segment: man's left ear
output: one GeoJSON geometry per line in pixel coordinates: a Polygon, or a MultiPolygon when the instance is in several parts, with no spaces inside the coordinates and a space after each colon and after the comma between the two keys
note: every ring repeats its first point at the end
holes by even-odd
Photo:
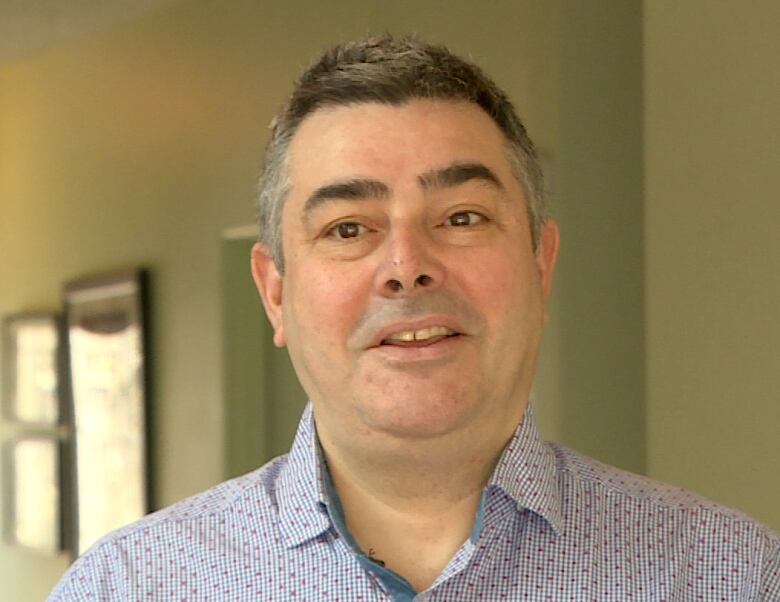
{"type": "MultiPolygon", "coordinates": [[[[536,253],[536,261],[541,281],[545,304],[548,300],[550,296],[552,288],[553,274],[558,254],[560,238],[558,226],[552,218],[548,218],[541,228],[539,235],[539,241],[536,253]]],[[[545,312],[545,321],[547,320],[547,316],[545,312]]]]}
{"type": "Polygon", "coordinates": [[[269,248],[257,242],[253,247],[251,253],[251,269],[254,281],[263,303],[268,318],[274,330],[273,341],[277,347],[285,347],[286,341],[283,324],[282,302],[283,292],[283,278],[277,268],[269,248]]]}

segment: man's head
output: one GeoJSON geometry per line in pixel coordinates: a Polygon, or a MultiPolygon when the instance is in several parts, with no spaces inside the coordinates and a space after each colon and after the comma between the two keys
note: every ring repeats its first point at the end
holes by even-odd
{"type": "Polygon", "coordinates": [[[454,55],[444,47],[427,44],[414,38],[395,39],[389,35],[343,44],[332,48],[304,72],[287,101],[272,122],[271,138],[268,144],[258,193],[258,217],[260,228],[260,242],[272,250],[278,270],[284,271],[281,225],[282,208],[290,186],[287,162],[290,143],[304,119],[321,108],[351,105],[368,102],[397,106],[413,99],[464,101],[476,104],[490,117],[504,134],[508,156],[512,164],[514,175],[523,186],[526,196],[534,250],[538,244],[539,232],[547,217],[544,196],[543,176],[533,144],[507,96],[477,66],[454,55]]]}
{"type": "Polygon", "coordinates": [[[476,69],[440,48],[386,38],[333,49],[305,74],[277,122],[263,184],[264,237],[253,251],[253,273],[275,332],[275,344],[287,346],[298,377],[312,401],[322,444],[365,451],[367,444],[382,447],[386,442],[447,440],[458,445],[492,445],[508,437],[524,411],[534,373],[558,243],[556,224],[545,218],[541,204],[541,178],[530,141],[505,96],[476,69]]]}

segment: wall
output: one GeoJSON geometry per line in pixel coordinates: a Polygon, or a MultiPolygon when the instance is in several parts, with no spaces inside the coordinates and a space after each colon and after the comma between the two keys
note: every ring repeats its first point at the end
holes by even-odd
{"type": "Polygon", "coordinates": [[[780,4],[767,0],[736,4],[703,0],[673,1],[655,0],[645,3],[645,135],[647,311],[648,470],[652,476],[679,483],[732,506],[739,507],[780,530],[780,385],[776,376],[780,373],[780,241],[776,231],[780,220],[778,153],[780,138],[780,4]]]}
{"type": "Polygon", "coordinates": [[[272,342],[273,331],[264,313],[258,310],[258,294],[252,279],[247,277],[247,259],[257,238],[253,225],[249,234],[232,232],[221,244],[222,267],[223,351],[222,357],[224,389],[223,414],[226,435],[223,448],[225,477],[241,475],[288,451],[296,433],[300,417],[308,398],[299,383],[286,349],[278,349],[272,342]]]}
{"type": "Polygon", "coordinates": [[[595,2],[564,1],[560,3],[558,46],[559,81],[556,126],[555,211],[561,227],[562,247],[558,270],[557,319],[555,325],[560,341],[558,385],[560,403],[559,438],[568,445],[614,465],[638,472],[645,471],[645,381],[642,148],[642,16],[640,3],[614,0],[595,2]]]}

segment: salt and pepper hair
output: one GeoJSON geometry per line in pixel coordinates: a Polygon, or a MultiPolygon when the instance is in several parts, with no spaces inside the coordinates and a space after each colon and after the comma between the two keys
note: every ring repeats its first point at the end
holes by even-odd
{"type": "Polygon", "coordinates": [[[543,176],[534,146],[506,94],[474,64],[454,55],[445,47],[426,43],[414,37],[396,38],[388,34],[338,45],[328,50],[301,75],[292,93],[271,123],[271,137],[266,149],[258,193],[258,218],[260,230],[260,242],[269,248],[280,273],[284,273],[281,224],[283,204],[290,187],[288,166],[289,146],[302,121],[320,108],[368,103],[398,106],[415,99],[423,99],[472,102],[482,108],[493,120],[505,136],[508,156],[515,176],[523,187],[527,200],[527,209],[534,251],[538,248],[540,231],[547,218],[544,196],[543,176]]]}

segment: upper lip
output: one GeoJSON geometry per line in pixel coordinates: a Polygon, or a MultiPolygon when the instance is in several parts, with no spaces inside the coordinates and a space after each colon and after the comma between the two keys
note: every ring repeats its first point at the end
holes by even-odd
{"type": "Polygon", "coordinates": [[[431,317],[419,320],[397,322],[387,325],[376,331],[368,346],[369,348],[381,345],[383,341],[395,333],[406,331],[415,331],[436,326],[443,326],[456,334],[465,334],[461,325],[454,318],[442,316],[431,316],[431,317]]]}

